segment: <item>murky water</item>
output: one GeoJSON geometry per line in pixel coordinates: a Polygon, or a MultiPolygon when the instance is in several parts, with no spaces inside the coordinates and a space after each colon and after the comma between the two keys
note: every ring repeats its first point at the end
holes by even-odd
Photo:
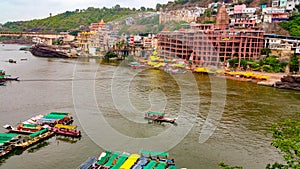
{"type": "MultiPolygon", "coordinates": [[[[67,111],[72,112],[76,119],[75,123],[83,132],[83,137],[79,140],[74,140],[62,137],[55,137],[6,158],[0,160],[0,168],[26,168],[39,168],[43,169],[52,168],[75,168],[91,156],[96,156],[105,148],[134,153],[141,149],[160,150],[168,150],[178,166],[193,169],[211,169],[218,168],[218,162],[223,161],[233,165],[240,165],[250,169],[255,168],[264,168],[266,164],[281,160],[277,150],[270,145],[270,137],[265,135],[266,130],[275,122],[288,118],[297,118],[300,110],[300,93],[296,91],[278,89],[260,86],[245,82],[239,82],[200,75],[171,75],[159,70],[150,69],[142,70],[136,70],[123,66],[102,65],[98,59],[54,59],[34,57],[29,52],[19,51],[20,45],[0,45],[0,68],[13,76],[19,76],[21,81],[17,82],[8,82],[6,86],[0,86],[0,125],[14,124],[38,114],[44,114],[54,111],[67,111]],[[178,122],[176,126],[169,124],[148,124],[143,118],[143,112],[150,111],[166,111],[170,117],[178,117],[178,122]],[[10,58],[17,60],[16,64],[6,62],[10,58]],[[25,61],[20,60],[27,57],[25,61]]],[[[4,128],[0,128],[0,132],[5,132],[4,128]]]]}

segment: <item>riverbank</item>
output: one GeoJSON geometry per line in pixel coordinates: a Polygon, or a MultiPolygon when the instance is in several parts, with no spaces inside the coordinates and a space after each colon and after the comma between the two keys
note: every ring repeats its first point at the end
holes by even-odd
{"type": "MultiPolygon", "coordinates": [[[[297,75],[291,75],[284,73],[270,73],[266,72],[246,71],[232,71],[221,69],[216,70],[203,67],[195,67],[191,69],[190,67],[194,67],[192,66],[188,66],[186,65],[184,69],[188,71],[190,71],[194,73],[209,74],[220,78],[224,78],[237,81],[250,82],[259,85],[274,87],[284,89],[300,90],[300,76],[298,79],[297,75]]],[[[175,67],[168,63],[158,62],[153,62],[146,60],[142,58],[135,57],[134,59],[140,63],[146,65],[146,64],[150,67],[158,68],[164,70],[166,69],[166,67],[170,68],[175,67]]]]}

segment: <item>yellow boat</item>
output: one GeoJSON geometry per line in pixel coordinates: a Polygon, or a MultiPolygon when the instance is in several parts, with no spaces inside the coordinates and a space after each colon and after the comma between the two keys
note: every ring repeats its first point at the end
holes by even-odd
{"type": "Polygon", "coordinates": [[[121,169],[130,169],[140,157],[140,155],[138,154],[133,154],[128,157],[128,158],[123,164],[120,168],[121,169]]]}

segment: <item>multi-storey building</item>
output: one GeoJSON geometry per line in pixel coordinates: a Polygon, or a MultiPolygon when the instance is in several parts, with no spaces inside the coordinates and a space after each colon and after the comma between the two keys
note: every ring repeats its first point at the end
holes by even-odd
{"type": "Polygon", "coordinates": [[[287,9],[285,10],[290,11],[294,10],[295,6],[299,4],[299,0],[272,0],[272,7],[277,8],[277,7],[280,8],[287,9]]]}
{"type": "Polygon", "coordinates": [[[264,37],[265,41],[264,42],[264,47],[273,50],[291,50],[296,52],[297,49],[300,49],[300,37],[288,36],[279,35],[273,34],[268,34],[264,35],[264,37]]]}
{"type": "Polygon", "coordinates": [[[240,4],[242,5],[234,5],[233,7],[229,7],[228,6],[227,11],[230,11],[229,15],[230,19],[231,25],[237,28],[255,27],[256,23],[260,23],[261,20],[260,20],[256,14],[256,8],[246,8],[246,5],[244,4],[240,4]]]}
{"type": "Polygon", "coordinates": [[[79,33],[78,34],[77,39],[77,43],[78,47],[80,47],[84,52],[88,52],[91,44],[94,41],[95,37],[95,33],[93,32],[81,32],[79,33]]]}
{"type": "Polygon", "coordinates": [[[287,0],[286,5],[286,9],[287,11],[291,11],[294,10],[295,6],[298,5],[299,5],[299,0],[287,0]]]}
{"type": "Polygon", "coordinates": [[[158,40],[158,51],[160,56],[170,58],[180,58],[188,60],[192,60],[194,64],[202,66],[220,66],[224,64],[226,60],[234,58],[245,59],[251,59],[256,60],[259,58],[261,50],[263,47],[264,40],[263,37],[264,32],[259,30],[253,30],[249,29],[243,30],[236,30],[232,28],[228,29],[224,28],[224,19],[227,18],[221,15],[227,15],[225,7],[220,7],[217,18],[224,18],[217,20],[216,26],[208,25],[195,24],[191,25],[192,29],[183,29],[176,31],[172,32],[168,31],[164,31],[160,32],[157,36],[158,40]],[[207,29],[198,29],[200,28],[209,28],[207,29]]]}
{"type": "Polygon", "coordinates": [[[185,8],[180,10],[164,11],[160,11],[159,20],[159,22],[160,24],[165,23],[172,21],[176,21],[177,22],[181,21],[192,22],[196,22],[199,17],[204,14],[204,12],[206,8],[196,7],[192,7],[194,8],[185,8]]]}
{"type": "Polygon", "coordinates": [[[287,21],[289,18],[289,14],[287,11],[286,13],[284,8],[273,8],[267,7],[269,8],[265,8],[262,10],[263,16],[263,22],[267,23],[271,23],[278,22],[287,21]]]}

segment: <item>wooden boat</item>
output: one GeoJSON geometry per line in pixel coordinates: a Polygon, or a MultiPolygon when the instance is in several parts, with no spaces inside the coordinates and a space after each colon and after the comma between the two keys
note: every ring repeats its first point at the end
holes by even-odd
{"type": "Polygon", "coordinates": [[[95,169],[99,168],[107,162],[110,157],[112,153],[113,152],[109,150],[105,150],[107,151],[101,153],[97,161],[90,166],[89,165],[89,169],[95,169]]]}
{"type": "Polygon", "coordinates": [[[98,160],[97,157],[90,157],[87,161],[81,164],[77,169],[89,169],[90,166],[98,160]]]}
{"type": "Polygon", "coordinates": [[[19,81],[18,78],[20,77],[16,77],[4,76],[3,80],[4,78],[4,80],[15,81],[19,81]]]}
{"type": "Polygon", "coordinates": [[[138,154],[132,154],[117,152],[119,151],[113,152],[109,150],[105,150],[107,151],[101,153],[98,159],[92,164],[86,162],[81,165],[77,168],[80,169],[132,169],[177,169],[177,167],[176,167],[173,159],[169,159],[169,153],[167,152],[156,152],[143,150],[138,154]]]}
{"type": "Polygon", "coordinates": [[[5,86],[6,82],[4,81],[0,81],[0,86],[5,86]]]}
{"type": "Polygon", "coordinates": [[[64,135],[66,136],[77,137],[81,137],[81,132],[76,130],[77,126],[65,125],[60,124],[56,124],[52,129],[51,127],[51,131],[52,131],[56,134],[64,135]]]}
{"type": "Polygon", "coordinates": [[[46,139],[52,136],[53,136],[54,132],[50,131],[46,128],[45,128],[41,130],[33,133],[27,136],[25,136],[21,139],[20,140],[19,142],[15,144],[16,148],[23,149],[25,149],[30,146],[46,139]]]}
{"type": "Polygon", "coordinates": [[[37,123],[43,126],[44,125],[51,125],[49,126],[53,127],[57,124],[62,124],[67,125],[72,123],[73,121],[73,119],[71,115],[69,114],[71,113],[65,112],[52,112],[50,113],[45,115],[41,118],[37,120],[37,123]]]}
{"type": "Polygon", "coordinates": [[[20,124],[16,127],[12,127],[11,125],[7,125],[9,124],[2,126],[6,129],[11,133],[27,134],[31,134],[40,130],[44,128],[43,127],[39,125],[35,124],[27,124],[22,123],[20,124]]]}
{"type": "Polygon", "coordinates": [[[169,118],[165,117],[165,113],[158,112],[154,112],[148,111],[150,112],[145,113],[145,117],[143,117],[149,121],[160,122],[160,123],[163,122],[176,123],[174,122],[178,119],[176,118],[169,118]]]}
{"type": "Polygon", "coordinates": [[[131,67],[135,69],[138,69],[145,68],[145,65],[132,65],[131,67]]]}
{"type": "Polygon", "coordinates": [[[14,145],[14,140],[15,142],[18,138],[18,135],[16,134],[0,133],[0,158],[8,154],[13,150],[15,146],[14,145]]]}
{"type": "Polygon", "coordinates": [[[12,59],[9,59],[8,62],[11,63],[16,63],[16,61],[12,59]]]}
{"type": "Polygon", "coordinates": [[[0,70],[0,76],[1,76],[5,75],[5,71],[4,70],[0,70]]]}
{"type": "Polygon", "coordinates": [[[125,169],[129,169],[139,160],[140,156],[139,154],[131,154],[126,161],[122,164],[120,168],[125,169]]]}

